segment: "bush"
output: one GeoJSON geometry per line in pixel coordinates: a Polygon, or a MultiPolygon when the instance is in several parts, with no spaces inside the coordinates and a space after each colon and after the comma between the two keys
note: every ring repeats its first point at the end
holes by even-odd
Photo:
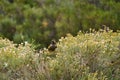
{"type": "Polygon", "coordinates": [[[26,79],[31,79],[30,76],[31,78],[33,73],[30,72],[30,68],[31,70],[34,65],[32,67],[31,63],[32,65],[34,61],[33,60],[34,50],[31,48],[30,43],[29,45],[26,41],[25,44],[18,44],[20,45],[13,44],[13,42],[8,41],[10,40],[0,38],[0,79],[3,80],[12,80],[21,79],[28,78],[26,79]],[[25,76],[27,77],[24,77],[25,76]]]}
{"type": "Polygon", "coordinates": [[[89,33],[85,33],[79,32],[77,36],[75,36],[75,37],[70,34],[69,34],[64,38],[62,37],[57,44],[57,49],[53,52],[49,52],[45,47],[44,50],[41,50],[38,52],[35,51],[32,45],[26,42],[21,44],[17,45],[10,41],[9,40],[0,38],[0,79],[9,80],[25,79],[25,80],[29,79],[36,80],[69,80],[96,80],[108,80],[112,79],[114,80],[118,80],[120,79],[119,74],[119,68],[120,59],[119,61],[120,55],[119,56],[120,50],[120,33],[116,33],[111,31],[108,32],[104,31],[94,32],[96,31],[89,33]]]}
{"type": "Polygon", "coordinates": [[[119,74],[119,70],[118,72],[119,67],[119,65],[118,67],[120,61],[119,60],[120,54],[119,56],[120,51],[120,47],[117,46],[120,46],[120,34],[118,33],[112,33],[110,30],[109,32],[105,32],[101,33],[100,32],[88,33],[84,34],[80,32],[78,34],[76,37],[73,37],[73,36],[69,34],[68,37],[62,38],[61,38],[59,43],[58,44],[57,53],[56,58],[51,61],[50,62],[50,66],[52,71],[52,75],[54,75],[55,79],[58,78],[68,80],[66,79],[71,79],[75,80],[77,79],[84,80],[88,79],[89,80],[94,80],[90,78],[91,76],[93,79],[93,74],[95,80],[104,80],[108,79],[118,80],[120,79],[119,74]]]}
{"type": "Polygon", "coordinates": [[[30,42],[35,41],[35,44],[41,44],[40,47],[48,46],[50,40],[54,38],[58,40],[61,36],[65,36],[68,33],[70,33],[75,36],[76,34],[79,30],[86,31],[88,31],[90,27],[91,28],[98,30],[103,27],[101,26],[104,25],[115,31],[119,29],[120,29],[120,10],[119,12],[120,6],[120,2],[113,0],[108,0],[110,1],[104,0],[79,0],[72,1],[68,0],[60,0],[62,1],[56,0],[47,0],[43,1],[35,0],[27,0],[29,1],[21,0],[0,0],[0,35],[1,35],[4,37],[8,38],[13,41],[17,43],[22,43],[20,42],[26,41],[30,42]]]}

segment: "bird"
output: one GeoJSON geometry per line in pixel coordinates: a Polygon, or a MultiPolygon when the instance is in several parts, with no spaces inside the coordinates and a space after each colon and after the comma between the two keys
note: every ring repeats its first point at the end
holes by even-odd
{"type": "Polygon", "coordinates": [[[57,49],[56,41],[54,40],[52,40],[50,45],[48,47],[48,51],[55,51],[56,47],[57,49]]]}
{"type": "Polygon", "coordinates": [[[111,31],[110,30],[110,28],[108,26],[104,25],[102,25],[102,29],[107,32],[111,31]]]}

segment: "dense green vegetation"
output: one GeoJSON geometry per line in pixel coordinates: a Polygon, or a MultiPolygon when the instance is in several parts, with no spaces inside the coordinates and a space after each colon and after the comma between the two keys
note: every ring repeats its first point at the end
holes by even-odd
{"type": "Polygon", "coordinates": [[[68,34],[67,37],[63,38],[63,36],[57,43],[57,47],[56,51],[52,52],[49,52],[45,47],[44,50],[40,50],[39,52],[36,52],[31,44],[25,42],[25,44],[20,43],[22,44],[17,45],[10,41],[9,40],[0,38],[0,80],[120,80],[120,65],[119,67],[120,61],[120,33],[112,32],[113,31],[105,32],[106,31],[100,32],[93,32],[91,31],[90,33],[86,33],[84,34],[80,31],[77,36],[73,37],[72,35],[68,34]]]}
{"type": "Polygon", "coordinates": [[[120,0],[0,0],[0,80],[120,80],[120,23],[120,0]],[[57,47],[55,51],[50,51],[46,48],[40,48],[45,47],[49,44],[52,39],[57,39],[57,47]]]}
{"type": "Polygon", "coordinates": [[[115,31],[119,29],[120,29],[120,1],[118,0],[0,0],[0,34],[2,37],[6,37],[15,42],[20,43],[24,41],[39,43],[41,44],[41,47],[47,45],[53,38],[58,40],[61,36],[66,36],[67,33],[71,33],[72,35],[76,35],[76,34],[79,30],[86,31],[90,29],[88,28],[93,28],[97,30],[103,27],[101,26],[104,25],[115,31]]]}

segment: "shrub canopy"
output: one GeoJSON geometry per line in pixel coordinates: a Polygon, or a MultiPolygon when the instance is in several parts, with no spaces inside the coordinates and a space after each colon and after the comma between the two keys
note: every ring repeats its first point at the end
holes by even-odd
{"type": "Polygon", "coordinates": [[[41,43],[41,47],[45,45],[48,45],[51,39],[53,39],[53,38],[58,40],[61,36],[65,36],[67,33],[71,33],[72,35],[76,35],[76,34],[79,30],[86,31],[90,29],[88,28],[93,28],[97,30],[100,28],[102,28],[102,25],[106,25],[107,26],[111,29],[115,31],[119,29],[120,29],[120,6],[120,2],[117,0],[108,0],[110,1],[104,0],[74,0],[76,1],[70,0],[0,0],[0,35],[6,37],[15,42],[20,43],[24,41],[28,41],[31,42],[35,41],[36,44],[41,43]]]}
{"type": "Polygon", "coordinates": [[[39,50],[41,51],[37,52],[34,50],[32,45],[26,42],[21,44],[17,45],[6,39],[4,39],[0,38],[0,79],[3,80],[15,80],[19,79],[21,80],[25,79],[40,80],[62,80],[72,80],[109,80],[111,79],[115,80],[119,80],[120,78],[119,74],[120,72],[119,68],[120,68],[119,64],[120,62],[120,33],[113,33],[112,31],[106,32],[107,31],[100,32],[102,31],[98,32],[94,32],[88,33],[82,34],[84,33],[79,32],[77,36],[73,37],[72,35],[68,34],[67,37],[63,38],[63,36],[57,43],[57,49],[53,52],[49,52],[48,49],[44,48],[44,50],[39,50]]]}

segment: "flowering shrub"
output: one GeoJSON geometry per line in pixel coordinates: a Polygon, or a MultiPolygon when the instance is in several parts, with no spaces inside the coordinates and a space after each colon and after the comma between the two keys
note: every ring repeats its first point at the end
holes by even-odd
{"type": "Polygon", "coordinates": [[[120,71],[120,65],[119,67],[120,59],[120,33],[115,33],[111,31],[107,32],[106,31],[100,32],[94,32],[96,31],[89,33],[85,33],[79,32],[77,36],[73,36],[69,34],[65,38],[63,37],[59,40],[57,44],[57,49],[53,52],[49,52],[45,47],[44,49],[37,52],[33,49],[32,45],[26,42],[22,44],[17,45],[6,39],[4,39],[0,38],[0,78],[1,80],[5,79],[10,80],[108,80],[112,79],[114,80],[118,80],[120,79],[119,75],[120,71]]]}
{"type": "Polygon", "coordinates": [[[23,44],[25,45],[21,44],[17,47],[17,45],[12,43],[13,42],[8,41],[10,40],[0,38],[0,79],[4,80],[3,79],[7,80],[5,79],[9,80],[10,78],[10,80],[14,79],[16,80],[15,76],[16,77],[18,77],[23,74],[20,73],[22,73],[21,71],[26,68],[26,70],[28,66],[28,68],[30,67],[29,64],[31,64],[33,52],[33,49],[29,46],[31,45],[27,43],[23,44]]]}
{"type": "Polygon", "coordinates": [[[115,80],[117,79],[118,80],[120,79],[119,74],[119,69],[120,67],[118,66],[120,62],[119,60],[120,56],[120,33],[114,33],[111,31],[108,32],[104,31],[102,33],[100,32],[94,32],[82,34],[84,33],[80,32],[79,32],[77,36],[73,37],[72,35],[68,34],[68,36],[64,38],[59,39],[58,45],[57,45],[58,47],[55,53],[56,53],[56,55],[55,59],[50,60],[50,66],[52,74],[53,76],[54,74],[54,79],[63,79],[68,80],[72,79],[76,80],[80,79],[81,80],[87,80],[85,79],[92,80],[104,80],[108,79],[108,80],[113,78],[115,80]],[[93,77],[94,75],[94,79],[93,77]]]}

